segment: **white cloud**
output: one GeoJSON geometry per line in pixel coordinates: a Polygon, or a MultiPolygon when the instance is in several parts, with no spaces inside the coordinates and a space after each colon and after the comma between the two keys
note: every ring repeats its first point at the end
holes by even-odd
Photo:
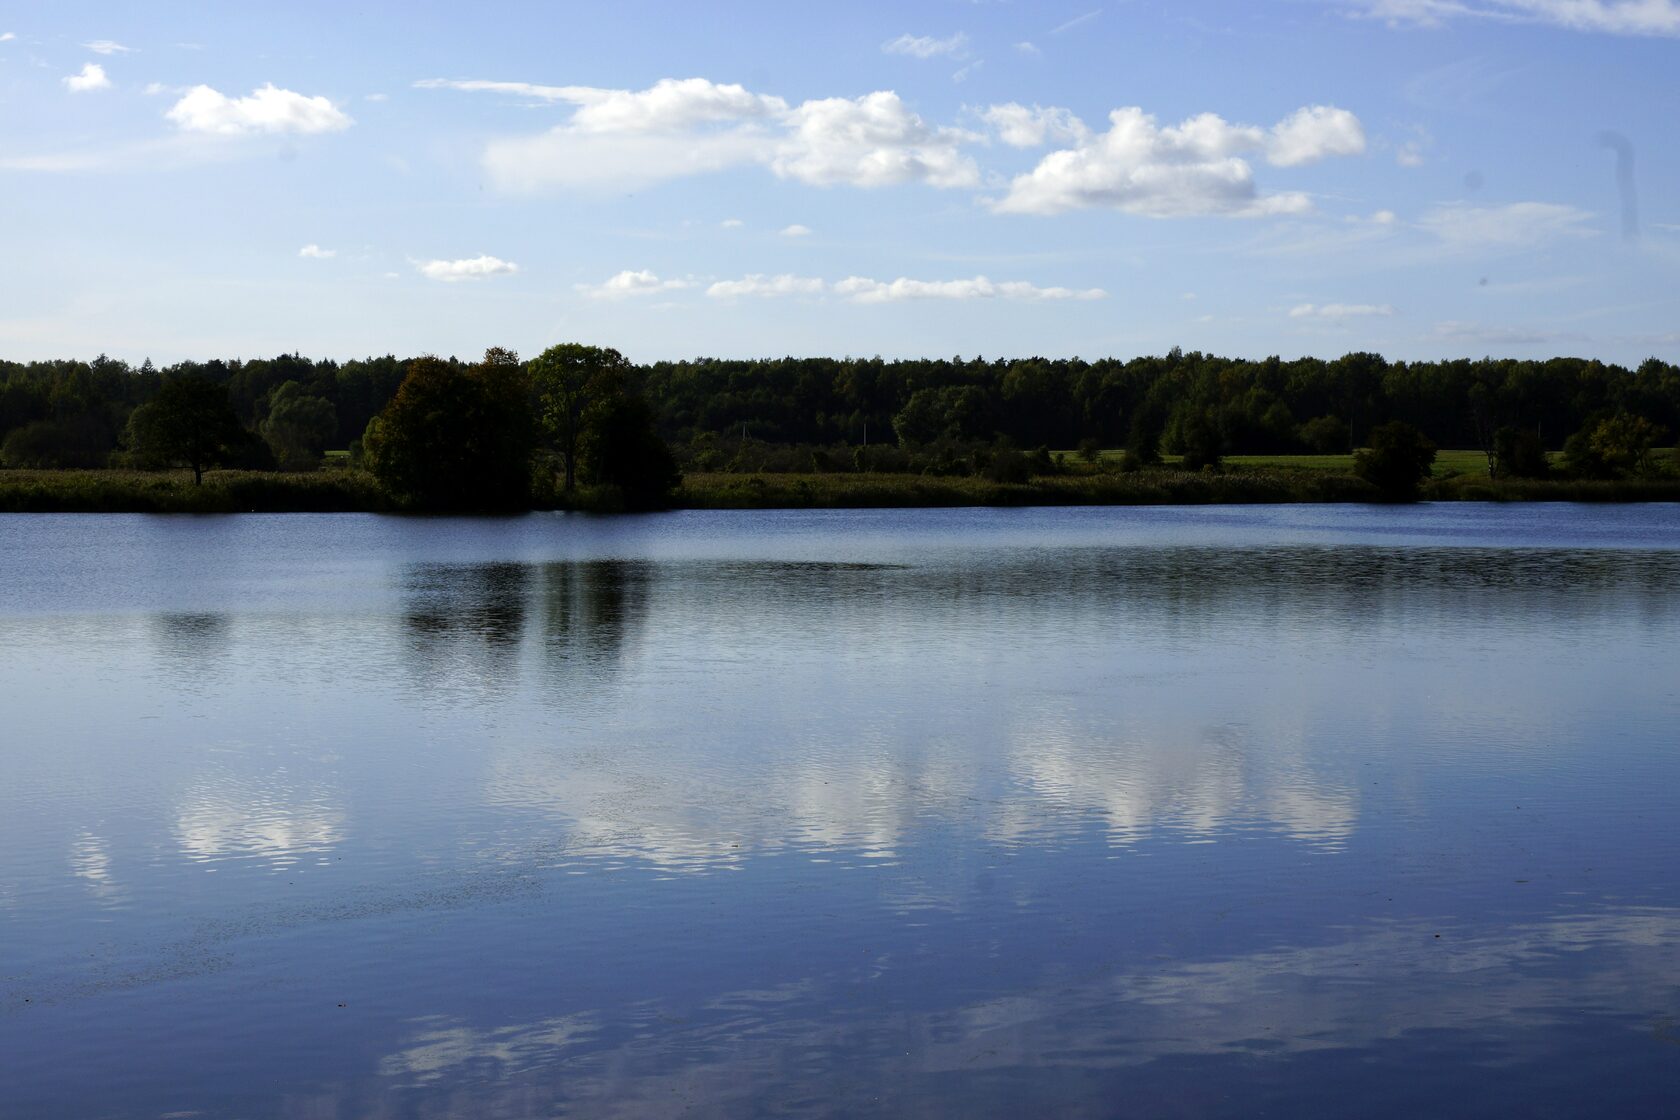
{"type": "Polygon", "coordinates": [[[1363,129],[1357,117],[1349,111],[1328,106],[1316,105],[1302,108],[1273,127],[1266,149],[1266,158],[1272,165],[1288,167],[1316,162],[1330,156],[1349,156],[1363,153],[1366,145],[1363,129]]]}
{"type": "Polygon", "coordinates": [[[1453,247],[1488,250],[1527,248],[1560,238],[1593,236],[1596,231],[1588,226],[1594,215],[1567,205],[1533,202],[1522,202],[1496,206],[1476,206],[1458,203],[1435,207],[1419,220],[1419,227],[1453,247]]]}
{"type": "Polygon", "coordinates": [[[785,275],[769,276],[754,273],[739,280],[716,282],[709,287],[706,294],[715,298],[835,295],[857,304],[876,304],[912,300],[950,300],[999,299],[1023,301],[1092,300],[1106,298],[1107,293],[1100,289],[1073,289],[1061,287],[1042,287],[1023,281],[994,282],[984,276],[944,281],[925,281],[902,277],[889,281],[853,276],[831,284],[819,278],[785,275]]]}
{"type": "Polygon", "coordinates": [[[881,50],[886,53],[907,55],[923,59],[944,55],[961,57],[965,54],[968,41],[966,33],[958,32],[942,40],[929,36],[915,36],[905,34],[882,45],[881,50]]]}
{"type": "Polygon", "coordinates": [[[1369,221],[1378,225],[1389,226],[1396,224],[1398,220],[1397,216],[1393,210],[1382,209],[1373,213],[1369,221]]]}
{"type": "Polygon", "coordinates": [[[745,224],[743,220],[736,218],[729,218],[720,222],[720,227],[726,229],[736,229],[744,227],[745,224]]]}
{"type": "Polygon", "coordinates": [[[1396,152],[1396,161],[1401,167],[1413,168],[1423,166],[1425,159],[1420,142],[1412,139],[1400,145],[1396,152]]]}
{"type": "Polygon", "coordinates": [[[131,53],[133,49],[109,39],[100,39],[81,44],[87,49],[101,55],[110,55],[122,53],[131,53]]]}
{"type": "Polygon", "coordinates": [[[323,96],[308,96],[266,84],[244,98],[231,98],[206,85],[193,86],[164,116],[184,131],[229,136],[269,133],[288,133],[313,134],[344,130],[354,121],[323,96]]]}
{"type": "Polygon", "coordinates": [[[389,95],[382,92],[376,92],[365,95],[364,100],[371,102],[385,102],[389,100],[389,95]]]}
{"type": "Polygon", "coordinates": [[[1089,128],[1069,110],[1057,107],[1025,106],[1011,102],[987,107],[981,114],[982,119],[995,131],[1002,142],[1012,147],[1023,148],[1040,146],[1051,140],[1075,143],[1083,143],[1089,136],[1089,128]]]}
{"type": "Polygon", "coordinates": [[[518,271],[517,264],[487,255],[474,258],[447,260],[437,259],[415,263],[418,270],[429,279],[447,282],[476,280],[498,275],[512,274],[518,271]]]}
{"type": "Polygon", "coordinates": [[[770,276],[759,274],[751,274],[738,280],[715,282],[707,288],[706,295],[715,298],[735,298],[749,296],[763,297],[797,295],[821,295],[828,286],[819,278],[800,277],[789,274],[770,276]]]}
{"type": "Polygon", "coordinates": [[[86,62],[79,73],[64,77],[61,81],[71,93],[99,91],[110,88],[112,84],[100,64],[86,62]]]}
{"type": "Polygon", "coordinates": [[[1469,343],[1496,346],[1521,346],[1542,344],[1578,336],[1526,328],[1491,325],[1461,321],[1445,321],[1436,324],[1433,333],[1436,338],[1452,341],[1457,344],[1469,343]]]}
{"type": "Polygon", "coordinates": [[[329,259],[336,256],[336,250],[323,248],[316,244],[312,243],[304,246],[298,251],[298,256],[302,258],[319,259],[329,259]]]}
{"type": "Polygon", "coordinates": [[[806,101],[787,115],[792,134],[779,144],[770,166],[777,175],[814,185],[844,185],[874,187],[921,181],[936,187],[969,187],[981,181],[976,165],[959,149],[976,138],[964,130],[930,126],[907,108],[895,92],[879,91],[854,99],[834,98],[806,101]]]}
{"type": "Polygon", "coordinates": [[[869,187],[921,181],[937,187],[975,186],[979,170],[960,148],[977,138],[965,131],[928,125],[889,90],[854,98],[812,100],[791,108],[781,99],[697,78],[665,79],[642,91],[532,85],[528,83],[431,79],[417,83],[418,87],[518,94],[577,106],[566,121],[538,135],[500,138],[486,146],[483,161],[492,178],[504,189],[527,192],[556,187],[629,187],[748,165],[766,165],[778,176],[817,185],[842,184],[869,187]]]}
{"type": "Polygon", "coordinates": [[[781,236],[788,238],[799,238],[808,236],[813,232],[810,228],[803,225],[795,223],[788,226],[779,231],[781,236]]]}
{"type": "Polygon", "coordinates": [[[878,303],[925,299],[953,300],[996,299],[1033,301],[1052,300],[1092,300],[1106,298],[1107,292],[1097,288],[1078,290],[1061,287],[1040,287],[1027,282],[994,282],[983,276],[945,281],[924,281],[902,278],[886,282],[860,277],[850,277],[835,284],[833,291],[858,303],[878,303]]]}
{"type": "Polygon", "coordinates": [[[1048,34],[1059,35],[1094,19],[1102,14],[1102,9],[1098,8],[1072,18],[1052,29],[1048,34]]]}
{"type": "Polygon", "coordinates": [[[1392,316],[1395,312],[1391,305],[1331,303],[1317,305],[1310,303],[1304,303],[1291,308],[1288,313],[1290,318],[1338,321],[1355,318],[1392,316]]]}
{"type": "Polygon", "coordinates": [[[1353,154],[1364,149],[1363,130],[1352,113],[1326,106],[1309,106],[1298,111],[1269,130],[1227,122],[1215,114],[1205,113],[1174,126],[1160,127],[1154,117],[1133,106],[1109,113],[1110,129],[1101,134],[1088,134],[1073,147],[1050,153],[1032,171],[1014,178],[1006,195],[992,204],[1000,212],[1044,214],[1101,206],[1154,217],[1205,215],[1247,216],[1302,213],[1312,209],[1308,196],[1297,192],[1260,195],[1250,165],[1240,154],[1261,151],[1273,165],[1295,166],[1333,155],[1353,154]]]}
{"type": "Polygon", "coordinates": [[[1572,30],[1619,35],[1680,37],[1680,0],[1477,0],[1354,0],[1354,7],[1365,16],[1384,20],[1392,26],[1406,25],[1436,27],[1455,19],[1465,18],[1548,25],[1572,30]]]}
{"type": "Polygon", "coordinates": [[[694,282],[686,279],[675,279],[663,280],[650,270],[623,270],[599,285],[580,284],[575,286],[578,291],[593,298],[618,299],[655,294],[694,287],[694,282]]]}
{"type": "Polygon", "coordinates": [[[1022,41],[1014,44],[1014,48],[1019,53],[1033,57],[1042,57],[1042,50],[1033,43],[1029,41],[1022,41]]]}
{"type": "Polygon", "coordinates": [[[0,42],[5,42],[14,40],[16,37],[15,33],[8,31],[9,32],[0,33],[0,42]]]}

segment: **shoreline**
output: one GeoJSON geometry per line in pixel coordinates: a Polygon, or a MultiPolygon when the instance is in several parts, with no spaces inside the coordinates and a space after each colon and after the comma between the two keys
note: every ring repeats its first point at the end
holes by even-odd
{"type": "MultiPolygon", "coordinates": [[[[1040,476],[1026,483],[997,483],[975,477],[853,473],[763,474],[696,473],[687,476],[673,498],[671,509],[798,509],[1368,503],[1381,501],[1376,489],[1354,476],[1321,470],[1240,469],[1208,474],[1156,467],[1127,474],[1103,473],[1040,476]]],[[[370,477],[362,471],[332,470],[309,473],[207,471],[203,486],[193,486],[189,471],[147,472],[116,470],[0,470],[0,512],[223,513],[254,512],[401,512],[370,477]]],[[[1427,501],[1632,503],[1680,501],[1680,477],[1616,481],[1489,479],[1461,475],[1427,481],[1419,497],[1427,501]]],[[[530,510],[622,511],[613,491],[585,489],[568,502],[533,503],[530,510]]]]}

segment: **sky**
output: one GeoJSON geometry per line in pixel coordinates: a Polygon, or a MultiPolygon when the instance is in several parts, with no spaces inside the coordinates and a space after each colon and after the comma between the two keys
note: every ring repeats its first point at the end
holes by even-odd
{"type": "Polygon", "coordinates": [[[636,361],[709,356],[1135,356],[1180,347],[1248,357],[1378,351],[1394,358],[1586,356],[1627,363],[1680,352],[1680,0],[1262,0],[1176,3],[998,0],[709,4],[618,0],[566,3],[27,4],[0,11],[0,358],[182,358],[474,354],[496,345],[531,355],[559,341],[614,346],[636,361]]]}

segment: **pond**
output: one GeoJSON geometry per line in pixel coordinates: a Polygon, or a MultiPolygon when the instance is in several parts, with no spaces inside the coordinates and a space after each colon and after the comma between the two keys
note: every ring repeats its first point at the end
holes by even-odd
{"type": "Polygon", "coordinates": [[[641,517],[8,516],[0,526],[0,1117],[901,1116],[1673,1115],[1680,1060],[1680,507],[1453,506],[674,513],[641,517]]]}

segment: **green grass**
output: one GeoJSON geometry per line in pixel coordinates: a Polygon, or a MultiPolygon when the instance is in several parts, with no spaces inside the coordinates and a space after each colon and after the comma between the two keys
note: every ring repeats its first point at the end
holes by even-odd
{"type": "Polygon", "coordinates": [[[334,512],[388,509],[391,504],[372,478],[364,472],[346,469],[315,473],[295,473],[218,470],[205,472],[203,484],[195,487],[190,471],[76,470],[0,470],[0,512],[334,512]]]}
{"type": "MultiPolygon", "coordinates": [[[[1355,455],[1349,453],[1325,454],[1226,455],[1224,462],[1228,468],[1243,470],[1260,470],[1319,471],[1342,474],[1353,473],[1355,455]]],[[[1438,452],[1433,471],[1434,478],[1444,478],[1467,474],[1485,474],[1487,467],[1485,454],[1475,450],[1443,450],[1438,452]]],[[[1118,462],[1124,452],[1117,449],[1102,452],[1103,462],[1118,462]]],[[[1076,452],[1062,452],[1069,464],[1076,466],[1082,463],[1076,452]]],[[[1180,456],[1163,456],[1163,465],[1175,467],[1181,463],[1180,456]]]]}

